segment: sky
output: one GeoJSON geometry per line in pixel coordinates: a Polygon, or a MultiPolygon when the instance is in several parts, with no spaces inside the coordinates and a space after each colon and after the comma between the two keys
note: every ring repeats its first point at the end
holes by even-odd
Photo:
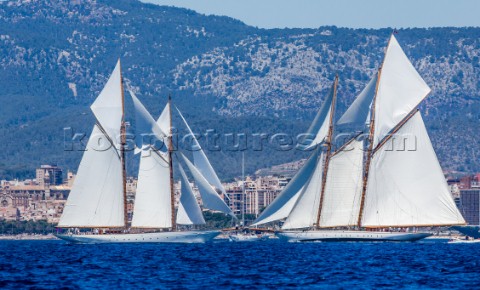
{"type": "Polygon", "coordinates": [[[439,27],[452,26],[456,27],[471,26],[480,27],[480,0],[402,0],[398,1],[386,0],[256,0],[140,0],[146,2],[192,9],[200,13],[210,15],[223,15],[238,19],[249,25],[265,28],[315,28],[326,25],[334,25],[339,27],[362,28],[376,28],[439,27]]]}

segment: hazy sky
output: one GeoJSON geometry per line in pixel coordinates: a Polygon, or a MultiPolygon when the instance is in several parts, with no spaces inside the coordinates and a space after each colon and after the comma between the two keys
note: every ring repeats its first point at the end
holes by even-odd
{"type": "Polygon", "coordinates": [[[335,25],[340,27],[367,28],[396,27],[396,28],[413,27],[462,26],[480,26],[480,0],[402,0],[398,1],[384,0],[254,0],[141,0],[150,3],[188,8],[203,14],[226,15],[240,20],[249,25],[265,28],[282,28],[286,27],[315,28],[324,25],[335,25]]]}

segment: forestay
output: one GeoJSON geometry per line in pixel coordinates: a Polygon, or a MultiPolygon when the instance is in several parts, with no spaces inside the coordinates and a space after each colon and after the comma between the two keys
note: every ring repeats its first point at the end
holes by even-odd
{"type": "Polygon", "coordinates": [[[125,226],[124,215],[123,178],[121,160],[119,155],[116,149],[102,132],[97,125],[95,125],[87,144],[86,150],[80,163],[78,171],[70,193],[59,222],[58,227],[88,227],[92,228],[103,227],[121,227],[125,226]]]}
{"type": "Polygon", "coordinates": [[[304,165],[296,174],[284,189],[266,209],[265,209],[252,226],[256,226],[286,218],[290,213],[297,200],[301,193],[304,186],[308,181],[314,170],[315,170],[319,153],[319,150],[315,150],[311,157],[307,161],[304,165]]]}
{"type": "Polygon", "coordinates": [[[177,214],[176,220],[177,224],[186,225],[194,225],[205,224],[202,212],[199,206],[190,184],[188,180],[184,171],[183,167],[179,164],[179,169],[181,181],[181,194],[177,214]]]}
{"type": "Polygon", "coordinates": [[[392,35],[387,48],[383,65],[381,70],[377,94],[375,101],[375,113],[374,148],[378,145],[385,136],[402,120],[411,112],[415,109],[418,105],[429,93],[430,89],[412,65],[405,54],[394,36],[392,35]]]}
{"type": "Polygon", "coordinates": [[[320,221],[320,227],[353,226],[357,224],[359,212],[363,181],[363,141],[352,139],[343,149],[331,157],[329,164],[327,173],[322,207],[320,221]]]}
{"type": "Polygon", "coordinates": [[[404,124],[390,140],[381,146],[372,158],[367,186],[365,206],[361,225],[365,227],[396,227],[442,225],[452,225],[465,223],[452,198],[439,163],[435,154],[420,113],[418,112],[404,124]]]}
{"type": "Polygon", "coordinates": [[[181,158],[183,159],[190,171],[195,180],[196,184],[198,188],[203,202],[203,206],[209,209],[222,212],[231,215],[232,217],[236,217],[231,210],[224,201],[209,183],[203,176],[197,168],[181,153],[180,154],[181,158]]]}
{"type": "Polygon", "coordinates": [[[287,219],[281,229],[292,229],[309,228],[315,225],[317,219],[319,207],[324,163],[324,155],[322,152],[320,156],[316,161],[315,169],[309,180],[305,185],[297,201],[287,219]]]}

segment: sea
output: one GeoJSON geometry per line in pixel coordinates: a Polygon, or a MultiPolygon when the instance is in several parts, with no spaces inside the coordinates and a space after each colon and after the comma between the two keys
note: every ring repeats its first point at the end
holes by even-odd
{"type": "Polygon", "coordinates": [[[412,243],[289,243],[276,240],[253,242],[233,242],[223,241],[204,244],[98,244],[94,245],[72,244],[57,240],[23,241],[9,241],[1,240],[0,245],[0,288],[5,289],[165,289],[281,289],[299,288],[304,289],[320,288],[333,289],[370,289],[374,288],[405,289],[480,289],[480,244],[412,243]]]}

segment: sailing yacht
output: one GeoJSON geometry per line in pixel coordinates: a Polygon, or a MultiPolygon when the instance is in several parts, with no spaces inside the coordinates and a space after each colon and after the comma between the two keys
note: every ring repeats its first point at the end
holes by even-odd
{"type": "Polygon", "coordinates": [[[269,237],[265,235],[261,237],[247,227],[245,227],[245,206],[246,202],[245,201],[246,197],[245,186],[245,163],[244,152],[242,152],[242,190],[241,213],[241,220],[240,227],[237,227],[233,232],[229,233],[229,240],[235,242],[246,242],[257,241],[261,239],[266,239],[269,237]]]}
{"type": "MultiPolygon", "coordinates": [[[[189,226],[206,224],[182,165],[178,163],[181,182],[181,193],[178,209],[175,213],[173,183],[173,162],[174,158],[171,134],[171,99],[156,122],[137,97],[130,91],[135,111],[136,127],[135,152],[140,154],[140,161],[137,188],[132,220],[130,224],[127,215],[125,156],[126,139],[125,134],[124,101],[123,82],[119,60],[106,85],[91,107],[96,119],[96,124],[90,137],[72,188],[57,228],[68,229],[67,233],[55,235],[65,241],[84,243],[135,243],[154,242],[200,243],[210,241],[218,235],[221,231],[177,230],[177,225],[189,226]],[[146,137],[156,142],[143,144],[146,137]],[[93,229],[88,233],[80,233],[80,229],[93,229]]],[[[202,198],[204,207],[234,215],[212,186],[193,164],[182,154],[178,159],[185,161],[196,181],[202,198]]]]}
{"type": "Polygon", "coordinates": [[[428,237],[431,233],[415,232],[415,228],[466,224],[453,201],[420,113],[417,108],[424,98],[430,93],[430,89],[415,69],[392,34],[386,49],[382,65],[364,89],[338,121],[336,125],[350,128],[352,137],[335,151],[331,148],[334,131],[334,117],[338,78],[336,78],[330,92],[308,131],[315,136],[306,148],[315,148],[313,154],[275,201],[261,214],[254,224],[256,226],[284,219],[282,230],[277,233],[278,238],[290,241],[415,241],[428,237]],[[364,137],[362,133],[368,133],[368,137],[364,137]]]}

